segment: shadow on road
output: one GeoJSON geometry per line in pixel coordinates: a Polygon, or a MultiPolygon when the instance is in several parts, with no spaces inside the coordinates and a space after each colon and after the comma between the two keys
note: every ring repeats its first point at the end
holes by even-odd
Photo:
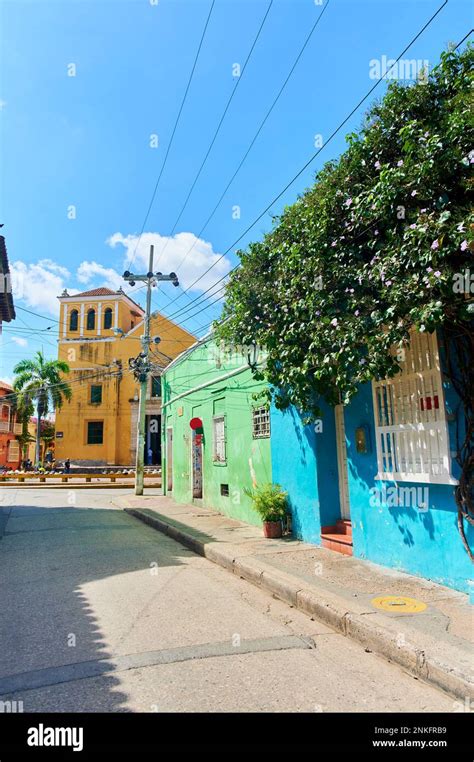
{"type": "MultiPolygon", "coordinates": [[[[155,567],[179,567],[183,562],[175,555],[177,546],[170,540],[158,541],[158,535],[119,509],[70,507],[67,495],[52,499],[54,506],[47,508],[36,505],[8,505],[5,492],[2,496],[3,536],[0,542],[1,615],[0,648],[0,694],[4,700],[8,697],[21,700],[22,694],[41,685],[43,691],[51,691],[52,711],[128,711],[124,706],[127,696],[118,689],[119,681],[112,673],[89,682],[87,691],[81,690],[83,705],[72,706],[70,696],[66,706],[54,705],[54,692],[60,683],[67,681],[68,665],[104,660],[98,667],[100,673],[113,666],[112,655],[104,640],[103,623],[99,622],[91,606],[90,592],[93,587],[94,602],[100,601],[99,611],[105,618],[107,634],[117,646],[124,632],[123,612],[130,606],[142,604],[129,598],[139,594],[140,579],[146,587],[155,567]],[[89,584],[122,575],[124,580],[106,586],[89,584]],[[133,584],[125,575],[138,571],[142,576],[134,575],[133,584]]],[[[24,711],[29,712],[27,694],[24,698],[24,711]]],[[[87,502],[87,497],[80,497],[81,502],[87,502]]],[[[46,498],[36,497],[43,503],[46,498]]],[[[16,500],[24,499],[17,494],[16,500]]]]}

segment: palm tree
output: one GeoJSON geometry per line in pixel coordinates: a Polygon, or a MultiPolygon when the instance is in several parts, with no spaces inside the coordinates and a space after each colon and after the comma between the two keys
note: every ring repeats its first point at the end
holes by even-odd
{"type": "Polygon", "coordinates": [[[50,409],[61,409],[64,399],[70,400],[72,396],[71,386],[61,378],[61,374],[69,373],[69,365],[63,360],[45,360],[42,350],[37,352],[34,358],[20,361],[14,368],[15,379],[13,385],[14,390],[20,394],[23,399],[36,402],[37,416],[36,447],[35,462],[36,467],[40,464],[41,422],[42,418],[47,415],[50,409]]]}

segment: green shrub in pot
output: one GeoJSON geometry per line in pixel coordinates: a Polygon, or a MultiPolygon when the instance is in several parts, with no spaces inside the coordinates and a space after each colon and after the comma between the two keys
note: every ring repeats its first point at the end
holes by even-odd
{"type": "Polygon", "coordinates": [[[259,515],[263,522],[278,522],[283,520],[288,513],[287,492],[283,491],[279,484],[266,483],[258,486],[251,490],[245,489],[245,494],[251,498],[253,507],[259,515]]]}

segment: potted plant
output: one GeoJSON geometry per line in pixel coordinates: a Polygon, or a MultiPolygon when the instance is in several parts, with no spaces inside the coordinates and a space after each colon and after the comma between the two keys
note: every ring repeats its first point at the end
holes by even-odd
{"type": "Polygon", "coordinates": [[[263,522],[263,533],[266,538],[280,538],[282,535],[282,522],[288,513],[287,493],[282,490],[280,485],[267,483],[256,487],[252,490],[245,490],[245,493],[252,499],[253,507],[260,516],[263,522]]]}

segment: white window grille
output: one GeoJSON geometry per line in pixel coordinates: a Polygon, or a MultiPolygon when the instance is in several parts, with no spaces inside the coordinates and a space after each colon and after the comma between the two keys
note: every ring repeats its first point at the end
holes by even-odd
{"type": "Polygon", "coordinates": [[[252,410],[252,429],[253,439],[270,437],[270,413],[269,408],[265,406],[261,406],[252,410]]]}
{"type": "Polygon", "coordinates": [[[410,334],[410,345],[403,348],[403,359],[400,363],[401,371],[393,378],[373,382],[373,394],[378,465],[378,478],[399,481],[414,481],[432,483],[454,483],[451,475],[448,432],[438,348],[436,334],[420,333],[413,330],[410,334]]]}
{"type": "Polygon", "coordinates": [[[10,440],[8,444],[8,452],[7,461],[17,461],[20,455],[19,446],[19,442],[16,440],[10,440]]]}
{"type": "Polygon", "coordinates": [[[215,462],[226,463],[225,423],[225,416],[215,416],[213,419],[213,459],[215,462]]]}

